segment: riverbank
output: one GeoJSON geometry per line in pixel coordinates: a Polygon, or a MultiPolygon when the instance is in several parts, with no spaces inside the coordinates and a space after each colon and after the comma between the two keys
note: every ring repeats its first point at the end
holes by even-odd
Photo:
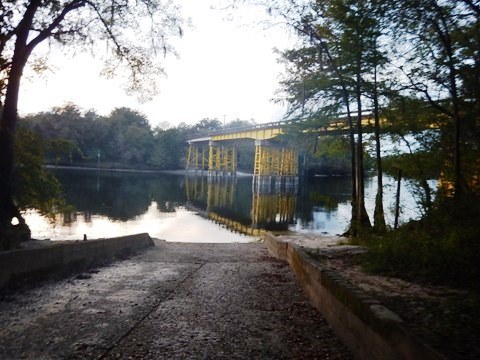
{"type": "MultiPolygon", "coordinates": [[[[331,314],[335,312],[329,304],[326,310],[324,305],[318,310],[330,312],[329,322],[338,326],[337,333],[345,332],[342,339],[352,347],[362,349],[362,343],[355,345],[353,338],[361,338],[383,323],[378,329],[380,337],[385,336],[387,347],[402,343],[406,352],[410,341],[414,348],[422,347],[405,358],[418,358],[421,350],[425,358],[480,359],[480,298],[477,294],[461,289],[402,280],[395,278],[367,273],[361,268],[359,259],[365,251],[362,247],[335,244],[345,244],[346,239],[338,237],[322,237],[301,234],[270,237],[272,244],[268,249],[278,257],[287,260],[295,271],[313,303],[322,303],[321,297],[329,293],[334,294],[349,307],[357,320],[350,320],[347,329],[340,323],[348,318],[344,311],[339,313],[340,319],[331,314]],[[381,305],[385,310],[383,314],[391,313],[388,317],[395,320],[385,321],[370,313],[369,306],[373,304],[381,305]],[[335,284],[335,290],[330,289],[320,295],[316,281],[321,278],[328,289],[335,284]],[[354,324],[359,321],[367,323],[367,327],[360,331],[354,329],[354,324]],[[311,275],[306,275],[305,268],[315,269],[311,275]],[[428,348],[433,349],[433,355],[428,355],[428,348]],[[406,340],[405,333],[409,336],[411,340],[406,340]]],[[[363,343],[368,346],[361,351],[379,351],[372,347],[373,342],[363,343]]]]}
{"type": "MultiPolygon", "coordinates": [[[[159,170],[137,169],[110,168],[104,167],[88,167],[74,166],[52,165],[44,165],[45,168],[50,169],[89,171],[117,172],[120,173],[132,173],[155,174],[161,174],[184,175],[188,175],[197,176],[202,174],[207,175],[208,171],[200,172],[202,171],[188,170],[183,169],[169,170],[159,170]]],[[[254,174],[237,171],[235,176],[244,177],[250,177],[254,174]]]]}
{"type": "Polygon", "coordinates": [[[180,175],[186,173],[186,170],[159,170],[137,169],[116,168],[102,167],[75,166],[53,165],[44,165],[45,168],[50,169],[70,170],[87,171],[99,171],[110,172],[129,173],[160,174],[164,173],[171,174],[176,174],[180,175]]]}
{"type": "MultiPolygon", "coordinates": [[[[170,243],[154,240],[156,246],[130,259],[99,268],[82,267],[65,278],[24,289],[20,293],[0,291],[0,320],[7,325],[0,335],[0,355],[35,357],[59,355],[54,350],[65,345],[62,341],[73,341],[61,355],[76,358],[98,354],[104,351],[105,340],[110,344],[107,359],[113,354],[127,353],[135,355],[129,348],[137,341],[141,342],[145,356],[159,355],[157,345],[151,343],[157,334],[144,329],[143,321],[158,323],[150,318],[150,314],[166,311],[162,300],[154,294],[165,294],[169,298],[175,295],[163,287],[174,281],[180,287],[189,276],[182,275],[172,280],[158,280],[173,273],[170,264],[179,264],[181,269],[196,264],[192,274],[206,267],[216,269],[205,271],[195,290],[187,289],[185,297],[202,307],[209,306],[204,301],[214,301],[213,308],[227,304],[238,303],[247,297],[242,286],[255,283],[260,278],[265,280],[256,287],[255,304],[269,300],[268,311],[272,311],[272,299],[290,309],[291,289],[278,288],[279,294],[270,292],[288,279],[289,283],[309,284],[305,289],[313,304],[321,304],[319,308],[343,340],[360,357],[366,346],[369,352],[363,357],[383,359],[387,348],[399,345],[406,349],[407,358],[416,358],[422,354],[429,358],[476,359],[480,357],[479,298],[462,290],[403,281],[398,279],[364,273],[355,259],[366,251],[358,246],[345,245],[346,238],[308,234],[276,235],[267,235],[266,243],[271,254],[281,259],[287,259],[293,269],[271,258],[262,243],[238,244],[214,244],[170,243]],[[28,306],[60,321],[68,320],[80,324],[74,331],[74,336],[55,340],[47,339],[35,329],[37,317],[27,321],[23,316],[32,316],[28,306]],[[83,332],[88,324],[77,319],[77,314],[92,311],[96,314],[99,308],[103,326],[114,328],[122,321],[138,324],[124,331],[136,335],[124,344],[122,339],[110,343],[102,336],[113,337],[95,326],[96,334],[83,332]],[[341,310],[336,309],[335,300],[321,300],[311,292],[319,278],[327,288],[321,296],[337,297],[344,304],[341,310]],[[105,310],[106,304],[111,304],[111,297],[128,304],[117,315],[105,310]],[[145,305],[136,321],[126,313],[133,307],[145,305]],[[343,330],[331,315],[336,313],[343,320],[350,318],[348,327],[343,330]],[[136,284],[123,295],[116,286],[123,282],[136,284]],[[235,290],[229,287],[234,274],[242,275],[242,284],[235,284],[235,290]],[[20,337],[18,333],[31,335],[40,350],[29,348],[31,338],[20,337]],[[12,350],[7,344],[8,337],[16,335],[20,340],[13,341],[13,353],[1,353],[12,350]],[[365,334],[371,337],[356,345],[351,339],[365,334]],[[321,272],[312,278],[307,276],[316,267],[321,272]],[[137,292],[143,298],[131,298],[131,291],[137,292]],[[381,343],[377,336],[386,337],[386,343],[381,343]],[[359,321],[364,322],[360,329],[354,326],[359,321]],[[65,311],[73,301],[73,310],[65,311]],[[99,342],[92,340],[94,335],[100,337],[99,342]],[[86,284],[85,290],[78,290],[82,284],[86,284]],[[108,322],[103,314],[113,317],[108,322]],[[66,285],[70,294],[65,298],[66,285]],[[294,281],[292,270],[298,274],[294,281]],[[100,294],[100,298],[91,295],[96,292],[100,294]],[[79,292],[83,294],[77,302],[79,292]],[[79,334],[87,339],[75,337],[79,334]],[[409,341],[403,339],[407,333],[409,341]],[[23,308],[15,310],[17,305],[23,308]]],[[[43,263],[45,253],[58,261],[63,255],[49,252],[65,245],[78,249],[89,243],[99,242],[109,246],[104,239],[61,243],[50,241],[32,241],[19,251],[35,254],[27,260],[13,262],[19,264],[43,263]],[[43,249],[42,254],[34,252],[39,249],[43,249]]],[[[284,326],[296,313],[289,314],[287,319],[266,325],[262,320],[254,325],[275,333],[293,330],[284,326]]],[[[161,339],[169,345],[161,350],[171,355],[185,354],[173,338],[161,339]]],[[[243,350],[231,347],[227,350],[244,355],[266,355],[256,348],[243,350]]],[[[296,353],[290,353],[295,357],[311,354],[319,348],[295,347],[296,353]]],[[[201,337],[213,351],[224,351],[208,334],[201,337]]],[[[249,345],[258,330],[249,330],[244,334],[248,339],[237,340],[249,345]]],[[[312,341],[298,338],[298,328],[294,336],[288,335],[290,346],[296,346],[298,341],[312,341]]],[[[178,331],[179,324],[172,319],[167,326],[169,331],[178,331]]],[[[264,346],[272,346],[276,349],[280,345],[262,337],[264,346]]],[[[219,317],[220,335],[229,326],[219,317]]],[[[195,344],[186,354],[194,356],[200,348],[195,344]]],[[[321,329],[315,328],[313,336],[324,336],[323,324],[321,329]]],[[[188,321],[196,321],[199,309],[195,309],[188,321]]],[[[2,274],[10,263],[1,258],[2,274]]],[[[302,316],[294,321],[303,326],[306,320],[302,316]]],[[[325,320],[310,314],[316,321],[324,324],[325,320]]],[[[343,350],[340,358],[350,358],[343,350]]],[[[212,317],[211,310],[207,309],[207,318],[212,317]]],[[[192,311],[189,306],[181,311],[192,311]]],[[[38,321],[46,322],[42,316],[38,321]]]]}

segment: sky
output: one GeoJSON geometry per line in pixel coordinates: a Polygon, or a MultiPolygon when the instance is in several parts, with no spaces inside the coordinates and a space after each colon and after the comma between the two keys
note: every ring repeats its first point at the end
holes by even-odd
{"type": "Polygon", "coordinates": [[[184,17],[190,18],[193,26],[186,29],[183,37],[173,42],[180,57],[168,56],[163,63],[167,76],[158,81],[160,93],[151,101],[141,105],[134,96],[126,96],[119,79],[106,79],[99,76],[103,64],[88,53],[65,55],[59,50],[52,50],[49,59],[52,68],[40,76],[27,72],[23,79],[19,103],[19,110],[21,115],[43,111],[71,102],[86,110],[93,109],[103,116],[116,107],[128,106],[145,114],[153,126],[167,123],[174,127],[181,123],[193,124],[204,118],[216,118],[225,123],[235,119],[249,120],[253,119],[258,123],[280,120],[286,111],[286,106],[273,102],[283,68],[274,49],[284,49],[292,46],[293,40],[286,29],[277,26],[268,28],[258,23],[269,16],[259,8],[245,8],[232,14],[220,9],[211,9],[219,2],[215,0],[176,0],[181,4],[184,17]]]}

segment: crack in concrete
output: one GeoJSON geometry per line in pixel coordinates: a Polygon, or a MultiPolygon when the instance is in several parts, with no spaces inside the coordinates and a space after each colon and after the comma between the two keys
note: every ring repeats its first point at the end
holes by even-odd
{"type": "MultiPolygon", "coordinates": [[[[107,347],[104,353],[97,358],[99,359],[104,359],[118,346],[136,329],[156,310],[158,309],[160,305],[164,302],[173,294],[180,289],[185,282],[191,278],[206,265],[209,261],[204,261],[199,267],[189,274],[183,279],[179,282],[178,286],[165,294],[148,312],[143,316],[127,331],[116,341],[111,346],[107,347]]],[[[197,265],[199,263],[188,263],[197,265]]]]}

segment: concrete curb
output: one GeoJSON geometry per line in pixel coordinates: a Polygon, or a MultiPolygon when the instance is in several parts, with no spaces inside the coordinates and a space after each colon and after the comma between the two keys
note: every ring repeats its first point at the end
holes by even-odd
{"type": "Polygon", "coordinates": [[[67,272],[86,268],[115,258],[127,256],[137,251],[154,245],[153,241],[147,233],[114,238],[83,241],[77,241],[69,243],[64,243],[42,248],[14,250],[2,252],[0,254],[0,288],[17,283],[21,281],[26,281],[38,278],[42,278],[67,272]]]}
{"type": "Polygon", "coordinates": [[[269,232],[265,236],[265,242],[271,254],[279,259],[288,262],[311,302],[325,317],[341,340],[351,349],[357,359],[447,359],[447,358],[419,340],[405,327],[400,317],[385,307],[377,300],[370,298],[367,294],[344,279],[336,272],[325,267],[319,262],[310,257],[300,246],[280,240],[269,232]]]}

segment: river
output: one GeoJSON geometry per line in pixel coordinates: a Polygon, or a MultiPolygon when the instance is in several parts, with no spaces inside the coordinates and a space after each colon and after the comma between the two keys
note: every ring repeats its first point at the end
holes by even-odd
{"type": "MultiPolygon", "coordinates": [[[[54,169],[54,173],[63,185],[67,202],[74,207],[75,211],[58,214],[53,222],[41,216],[34,210],[29,210],[24,214],[32,232],[32,237],[37,239],[68,240],[82,239],[85,234],[89,239],[112,237],[144,232],[148,232],[150,236],[171,241],[196,242],[248,242],[254,240],[258,230],[308,232],[330,235],[341,234],[347,227],[351,211],[350,202],[351,180],[347,177],[320,177],[301,181],[295,185],[280,189],[275,187],[260,189],[252,189],[252,176],[244,176],[218,181],[210,181],[205,177],[160,173],[162,174],[83,170],[54,169]]],[[[403,182],[401,193],[402,221],[419,216],[412,194],[407,183],[403,182]]],[[[384,197],[388,223],[392,225],[396,186],[395,179],[384,175],[384,197]]],[[[376,187],[375,177],[368,177],[366,183],[366,207],[372,217],[376,187]]]]}

